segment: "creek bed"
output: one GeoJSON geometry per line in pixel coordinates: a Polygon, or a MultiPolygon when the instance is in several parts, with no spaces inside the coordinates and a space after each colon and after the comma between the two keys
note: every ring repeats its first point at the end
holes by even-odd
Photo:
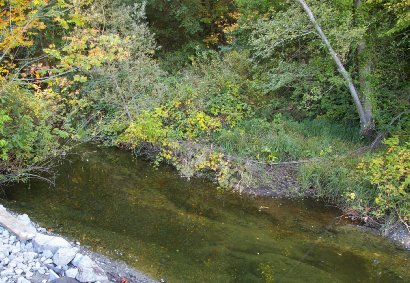
{"type": "Polygon", "coordinates": [[[256,198],[218,191],[214,184],[200,179],[187,180],[180,178],[175,170],[164,165],[155,170],[148,161],[133,158],[130,153],[113,148],[102,148],[92,145],[86,145],[69,155],[57,169],[56,188],[39,181],[14,185],[4,190],[1,202],[6,206],[20,213],[26,213],[41,225],[76,240],[98,252],[123,260],[132,266],[158,279],[163,278],[168,282],[410,282],[410,254],[397,248],[388,241],[370,233],[362,232],[352,226],[339,223],[340,211],[315,201],[256,198]]]}

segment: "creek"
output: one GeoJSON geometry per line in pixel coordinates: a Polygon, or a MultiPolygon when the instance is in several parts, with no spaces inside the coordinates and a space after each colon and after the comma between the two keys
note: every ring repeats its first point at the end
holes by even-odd
{"type": "Polygon", "coordinates": [[[130,265],[158,279],[163,278],[168,282],[410,282],[410,255],[383,238],[361,230],[340,220],[341,211],[314,200],[293,200],[250,197],[218,190],[214,184],[202,179],[185,180],[174,169],[167,166],[153,167],[151,163],[142,159],[136,159],[128,152],[117,149],[87,145],[79,148],[67,157],[57,168],[56,186],[52,187],[41,181],[33,181],[13,185],[4,189],[1,201],[7,207],[20,213],[26,213],[41,225],[106,255],[123,260],[130,265]]]}

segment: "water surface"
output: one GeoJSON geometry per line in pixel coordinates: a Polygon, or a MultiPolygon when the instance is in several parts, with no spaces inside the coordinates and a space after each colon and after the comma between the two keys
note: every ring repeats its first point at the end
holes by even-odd
{"type": "Polygon", "coordinates": [[[17,211],[27,213],[42,225],[91,247],[95,250],[120,259],[158,279],[163,278],[168,282],[410,282],[410,254],[400,250],[387,241],[372,234],[361,232],[351,226],[338,224],[340,212],[334,208],[312,201],[294,201],[275,199],[252,199],[248,197],[218,191],[212,183],[197,179],[188,181],[179,177],[176,171],[166,166],[154,169],[148,161],[132,158],[131,153],[112,148],[100,148],[90,145],[81,148],[67,158],[59,168],[56,187],[50,187],[42,181],[16,185],[5,190],[2,202],[7,206],[17,211]]]}

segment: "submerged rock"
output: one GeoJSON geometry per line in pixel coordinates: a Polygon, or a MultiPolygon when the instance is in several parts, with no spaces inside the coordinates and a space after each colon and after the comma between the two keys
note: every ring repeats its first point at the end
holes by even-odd
{"type": "Polygon", "coordinates": [[[392,230],[391,232],[387,234],[387,237],[399,245],[403,247],[407,250],[410,250],[410,233],[406,227],[402,224],[397,224],[398,227],[393,229],[392,230]]]}

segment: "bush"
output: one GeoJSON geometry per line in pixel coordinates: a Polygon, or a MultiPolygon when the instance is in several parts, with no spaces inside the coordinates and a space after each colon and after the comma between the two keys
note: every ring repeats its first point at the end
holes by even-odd
{"type": "Polygon", "coordinates": [[[15,178],[25,177],[32,166],[37,166],[47,158],[55,156],[63,147],[59,145],[59,140],[66,137],[68,133],[61,129],[55,127],[53,117],[53,113],[50,109],[50,104],[34,95],[31,91],[24,89],[17,85],[10,84],[0,98],[0,183],[9,181],[15,178]]]}
{"type": "Polygon", "coordinates": [[[400,221],[408,225],[410,217],[410,143],[406,142],[400,145],[398,137],[394,137],[383,142],[389,147],[381,153],[370,153],[362,157],[355,157],[351,156],[342,159],[338,158],[324,162],[306,164],[300,167],[299,174],[299,179],[302,185],[305,190],[313,190],[315,196],[327,199],[339,205],[347,210],[351,215],[366,220],[370,218],[380,219],[387,215],[400,219],[400,221]]]}
{"type": "Polygon", "coordinates": [[[359,164],[359,168],[364,175],[364,178],[372,184],[378,194],[375,200],[376,209],[374,213],[378,218],[386,214],[393,214],[398,217],[403,223],[408,224],[410,220],[410,142],[404,142],[401,146],[398,137],[394,137],[383,141],[388,147],[385,152],[379,154],[369,161],[364,161],[359,164]]]}
{"type": "Polygon", "coordinates": [[[351,157],[344,158],[340,158],[332,160],[327,160],[323,162],[309,163],[300,166],[298,178],[302,186],[303,190],[312,192],[315,197],[324,199],[333,203],[344,209],[348,213],[355,218],[365,218],[371,215],[371,211],[374,206],[374,199],[376,195],[374,190],[356,168],[359,161],[357,157],[351,157]]]}

